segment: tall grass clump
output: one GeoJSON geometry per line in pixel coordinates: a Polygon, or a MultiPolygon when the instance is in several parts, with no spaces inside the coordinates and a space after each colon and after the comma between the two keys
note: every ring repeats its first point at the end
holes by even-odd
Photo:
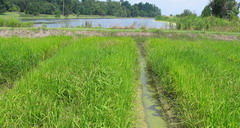
{"type": "Polygon", "coordinates": [[[167,21],[172,23],[176,23],[176,28],[179,30],[199,30],[203,31],[204,30],[217,31],[234,32],[239,32],[240,30],[240,21],[239,19],[231,20],[230,21],[225,19],[218,18],[213,16],[207,17],[199,17],[192,15],[193,16],[178,17],[174,16],[172,17],[162,16],[156,17],[156,20],[163,21],[167,21]]]}
{"type": "Polygon", "coordinates": [[[227,127],[236,128],[240,127],[239,119],[240,120],[240,79],[240,53],[239,55],[240,46],[239,42],[235,41],[194,41],[180,40],[158,39],[151,39],[146,46],[148,53],[148,58],[149,64],[153,72],[159,80],[159,86],[162,86],[165,90],[167,95],[172,97],[179,117],[187,127],[220,127],[225,128],[227,127]]]}
{"type": "Polygon", "coordinates": [[[29,22],[22,22],[16,19],[10,18],[0,18],[0,27],[32,27],[33,25],[33,23],[29,22]]]}
{"type": "Polygon", "coordinates": [[[0,120],[0,126],[5,127],[65,127],[98,128],[102,127],[125,128],[134,127],[133,114],[133,105],[136,73],[137,53],[136,47],[133,39],[129,38],[88,37],[77,40],[73,44],[69,45],[56,54],[55,56],[40,64],[39,68],[25,76],[20,80],[12,90],[10,90],[0,97],[0,114],[2,118],[0,120]]]}
{"type": "Polygon", "coordinates": [[[0,38],[0,85],[3,84],[11,85],[15,80],[23,75],[23,74],[37,65],[39,61],[44,60],[50,56],[61,46],[68,40],[70,40],[70,37],[57,37],[35,38],[26,38],[10,37],[8,38],[0,38]]]}
{"type": "Polygon", "coordinates": [[[221,19],[216,17],[210,16],[212,17],[202,17],[190,16],[186,16],[188,17],[183,17],[179,18],[179,19],[176,24],[177,24],[177,29],[182,30],[207,30],[222,31],[239,32],[240,30],[240,21],[238,20],[234,20],[230,21],[225,19],[221,19]]]}

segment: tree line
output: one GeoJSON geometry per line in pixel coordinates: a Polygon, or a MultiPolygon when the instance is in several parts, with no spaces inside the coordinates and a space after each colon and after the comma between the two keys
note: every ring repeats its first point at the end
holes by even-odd
{"type": "Polygon", "coordinates": [[[0,14],[6,12],[6,11],[23,12],[26,14],[36,15],[43,14],[53,14],[57,16],[55,17],[60,17],[60,15],[62,15],[67,16],[71,14],[80,15],[99,15],[104,16],[106,15],[122,17],[139,17],[137,16],[146,17],[154,17],[160,15],[161,15],[161,11],[158,7],[153,4],[147,3],[149,2],[143,3],[142,2],[135,4],[131,5],[128,1],[120,0],[119,2],[110,0],[105,1],[91,0],[0,0],[0,14]]]}

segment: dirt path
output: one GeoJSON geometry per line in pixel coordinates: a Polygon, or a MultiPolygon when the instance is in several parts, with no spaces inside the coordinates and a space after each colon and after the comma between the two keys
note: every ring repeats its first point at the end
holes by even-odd
{"type": "Polygon", "coordinates": [[[239,37],[235,35],[228,35],[216,34],[198,33],[194,33],[188,32],[190,33],[172,32],[163,32],[159,30],[160,31],[154,32],[126,32],[128,31],[123,32],[119,32],[101,31],[88,31],[78,30],[74,31],[68,30],[43,30],[36,30],[16,29],[8,30],[10,29],[6,30],[0,30],[0,37],[13,37],[11,36],[26,37],[33,38],[38,37],[42,37],[58,35],[75,36],[121,36],[140,37],[163,37],[175,39],[189,38],[190,39],[207,39],[226,40],[239,40],[240,38],[240,37],[239,37]]]}

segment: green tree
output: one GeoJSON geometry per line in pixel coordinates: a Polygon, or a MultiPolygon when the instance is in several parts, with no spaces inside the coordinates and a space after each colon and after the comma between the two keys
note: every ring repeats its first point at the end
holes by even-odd
{"type": "Polygon", "coordinates": [[[65,16],[67,16],[70,14],[76,14],[78,15],[82,14],[89,15],[95,14],[93,15],[108,15],[126,17],[134,17],[138,16],[147,17],[154,17],[160,15],[161,15],[161,11],[159,8],[152,4],[148,3],[140,3],[132,5],[126,0],[120,0],[119,2],[111,0],[104,1],[94,0],[0,0],[0,13],[2,13],[6,11],[15,11],[19,10],[20,12],[24,12],[27,14],[37,15],[40,14],[53,14],[57,15],[57,18],[59,16],[59,12],[65,16]]]}
{"type": "Polygon", "coordinates": [[[95,9],[94,10],[94,6],[95,0],[82,0],[82,5],[81,12],[86,15],[92,15],[95,9]]]}
{"type": "Polygon", "coordinates": [[[36,16],[36,15],[40,14],[40,3],[38,2],[30,2],[30,4],[29,2],[26,10],[26,14],[32,14],[36,16]]]}
{"type": "Polygon", "coordinates": [[[131,15],[132,17],[136,17],[140,15],[140,13],[139,9],[137,5],[133,5],[131,8],[131,15]]]}
{"type": "Polygon", "coordinates": [[[57,8],[54,12],[54,14],[56,18],[60,18],[61,14],[61,12],[59,8],[57,8]]]}
{"type": "Polygon", "coordinates": [[[73,0],[72,3],[72,13],[77,14],[75,15],[80,15],[81,13],[81,4],[79,0],[73,0]]]}
{"type": "Polygon", "coordinates": [[[191,11],[187,9],[186,9],[183,11],[184,12],[177,16],[183,17],[190,16],[198,16],[196,14],[191,11]]]}
{"type": "Polygon", "coordinates": [[[201,16],[203,17],[207,17],[212,15],[212,11],[209,5],[207,5],[202,12],[201,16]]]}
{"type": "Polygon", "coordinates": [[[104,16],[107,14],[107,7],[105,3],[106,2],[102,2],[98,1],[96,2],[95,2],[94,6],[94,10],[93,14],[95,15],[99,15],[104,16]]]}
{"type": "Polygon", "coordinates": [[[210,6],[212,10],[212,14],[215,16],[222,18],[230,19],[237,16],[239,13],[239,9],[236,1],[234,0],[212,0],[209,5],[210,5],[210,6]]]}
{"type": "Polygon", "coordinates": [[[157,7],[154,5],[147,2],[145,3],[140,2],[140,3],[134,5],[138,7],[140,14],[139,12],[139,16],[146,17],[155,17],[161,15],[161,10],[157,7]]]}
{"type": "Polygon", "coordinates": [[[7,5],[6,0],[0,0],[0,14],[2,14],[7,11],[7,7],[6,9],[7,5]]]}
{"type": "Polygon", "coordinates": [[[133,16],[131,14],[131,8],[132,8],[131,4],[127,1],[121,0],[120,2],[121,4],[122,9],[123,8],[124,13],[127,13],[125,14],[128,18],[129,17],[133,16]]]}

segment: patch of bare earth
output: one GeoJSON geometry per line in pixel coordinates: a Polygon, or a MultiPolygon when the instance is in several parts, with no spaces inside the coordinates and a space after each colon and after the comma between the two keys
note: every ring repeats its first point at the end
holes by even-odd
{"type": "Polygon", "coordinates": [[[57,30],[0,30],[0,37],[13,37],[11,36],[26,37],[32,38],[41,37],[53,36],[62,35],[67,35],[65,36],[69,35],[74,36],[78,35],[89,36],[103,36],[103,34],[95,31],[73,31],[57,30]]]}
{"type": "MultiPolygon", "coordinates": [[[[59,30],[24,30],[18,29],[16,30],[0,30],[0,37],[10,37],[14,36],[21,37],[26,37],[33,38],[40,37],[55,36],[59,35],[74,36],[79,36],[77,35],[84,36],[108,36],[112,34],[107,32],[93,31],[79,31],[59,30]]],[[[156,33],[150,32],[116,32],[118,33],[115,33],[111,36],[122,36],[141,37],[156,37],[156,36],[156,33]]],[[[191,33],[186,34],[174,33],[161,33],[161,35],[157,36],[157,37],[161,37],[176,38],[191,37],[189,38],[195,39],[200,38],[199,35],[191,33]]],[[[235,35],[231,35],[213,34],[207,34],[203,36],[206,37],[210,39],[221,40],[239,40],[239,37],[235,35]]]]}
{"type": "Polygon", "coordinates": [[[114,35],[119,36],[133,36],[146,37],[153,36],[153,33],[149,32],[118,32],[114,35]]]}
{"type": "Polygon", "coordinates": [[[238,36],[234,35],[229,36],[231,35],[222,35],[212,34],[214,35],[209,35],[209,38],[220,40],[228,40],[226,41],[238,40],[238,36]]]}

